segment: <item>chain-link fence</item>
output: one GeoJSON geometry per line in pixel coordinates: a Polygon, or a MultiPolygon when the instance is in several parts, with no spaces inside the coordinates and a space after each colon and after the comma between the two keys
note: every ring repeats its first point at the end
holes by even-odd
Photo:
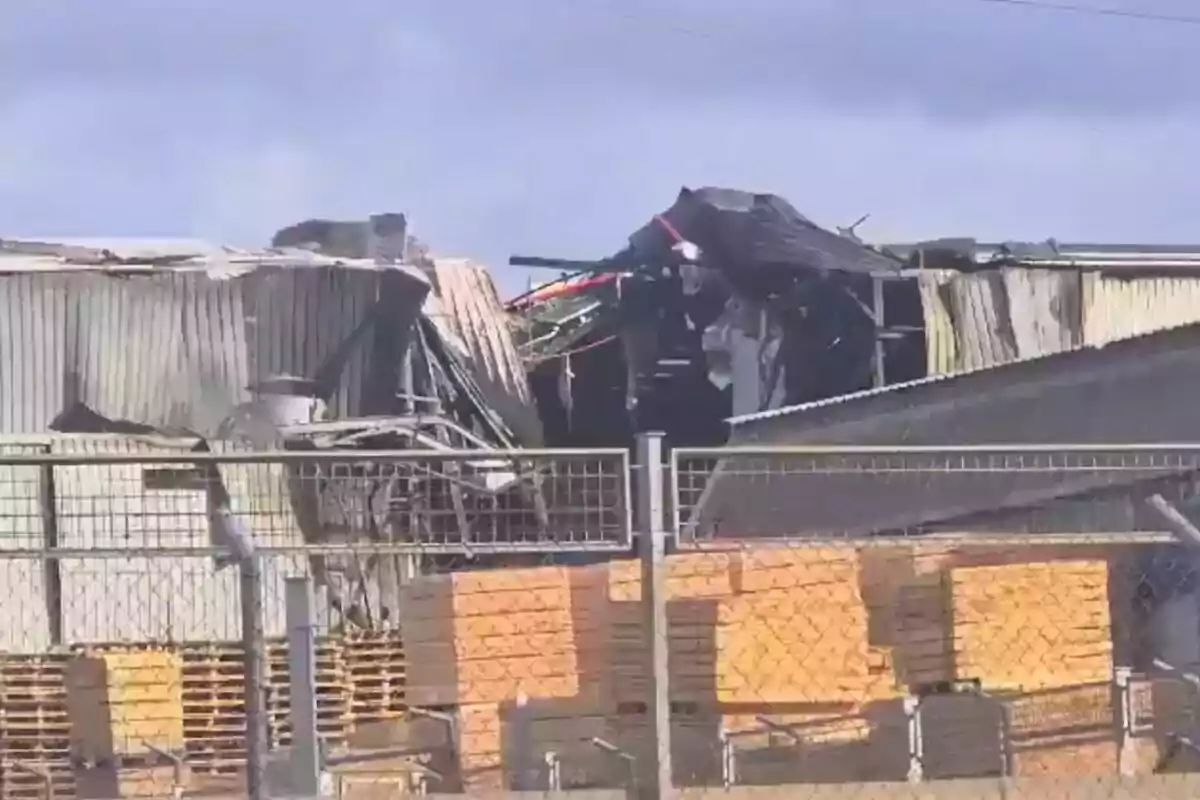
{"type": "Polygon", "coordinates": [[[1200,460],[1199,447],[833,448],[678,450],[665,459],[658,439],[644,438],[632,460],[624,451],[199,453],[172,443],[87,449],[13,445],[0,455],[0,572],[6,592],[0,619],[0,798],[333,795],[360,800],[410,793],[595,792],[596,796],[760,794],[771,786],[791,797],[1199,797],[1200,602],[1196,597],[1200,534],[1188,521],[1200,460]]]}
{"type": "MultiPolygon", "coordinates": [[[[1200,681],[1200,601],[1195,594],[1200,534],[1186,519],[1196,493],[1200,447],[817,447],[678,450],[672,453],[670,507],[681,550],[667,559],[669,629],[672,698],[689,702],[720,736],[722,756],[680,755],[674,774],[676,784],[768,785],[859,784],[865,797],[917,796],[916,785],[941,796],[1075,797],[1194,796],[1199,785],[1187,775],[1200,765],[1195,714],[1200,681]],[[679,635],[706,613],[707,645],[679,635]]],[[[679,751],[686,735],[679,715],[673,745],[679,751]]]]}
{"type": "MultiPolygon", "coordinates": [[[[0,798],[167,796],[180,792],[261,796],[290,792],[296,657],[290,644],[288,582],[307,577],[312,595],[310,681],[322,766],[337,779],[332,788],[360,796],[461,785],[471,760],[458,757],[457,731],[477,736],[466,723],[482,697],[496,701],[529,679],[567,680],[566,665],[549,677],[535,665],[521,672],[537,640],[509,636],[512,665],[458,646],[456,614],[463,587],[476,575],[520,575],[559,563],[584,565],[630,551],[629,465],[626,451],[197,453],[190,443],[74,438],[53,444],[9,445],[0,456],[0,757],[0,798]],[[422,724],[462,716],[451,742],[430,741],[422,724]]],[[[492,603],[496,625],[521,619],[516,605],[508,612],[492,603]]],[[[495,654],[505,635],[499,629],[482,645],[495,654]]],[[[536,591],[520,600],[552,601],[536,591]]]]}

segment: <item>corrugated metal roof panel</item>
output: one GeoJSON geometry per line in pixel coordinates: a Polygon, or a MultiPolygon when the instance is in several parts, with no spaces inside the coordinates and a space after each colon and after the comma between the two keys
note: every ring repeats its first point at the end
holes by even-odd
{"type": "MultiPolygon", "coordinates": [[[[385,302],[394,319],[417,315],[426,283],[395,285],[386,273],[335,269],[294,270],[264,269],[224,281],[201,274],[168,271],[155,275],[121,276],[90,273],[58,273],[0,276],[0,373],[5,376],[6,393],[0,399],[0,434],[45,432],[55,417],[78,401],[106,417],[161,427],[182,427],[210,434],[235,405],[249,399],[248,385],[279,373],[310,377],[364,319],[375,301],[385,302]],[[216,393],[225,409],[207,408],[216,393]]],[[[373,363],[373,336],[360,341],[344,370],[329,407],[334,416],[363,416],[390,408],[395,388],[384,387],[378,377],[388,366],[373,363]]]]}
{"type": "Polygon", "coordinates": [[[1066,351],[1081,343],[1080,317],[1080,277],[1075,273],[1030,269],[1006,269],[1001,272],[1007,309],[1007,322],[1018,358],[1029,359],[1066,351]]]}
{"type": "MultiPolygon", "coordinates": [[[[1128,442],[1193,442],[1195,425],[1194,397],[1200,388],[1200,325],[1192,325],[1057,355],[879,390],[852,397],[734,421],[732,445],[916,446],[939,447],[966,445],[994,446],[1062,442],[1099,445],[1128,442]]],[[[923,461],[880,455],[889,469],[839,467],[833,454],[824,467],[789,464],[787,456],[761,455],[728,456],[710,481],[706,502],[697,520],[701,527],[717,525],[731,535],[753,535],[754,529],[790,527],[798,536],[835,532],[860,533],[909,527],[1003,507],[1019,500],[1027,504],[1103,485],[1143,480],[1166,469],[1162,465],[1122,470],[1075,470],[1055,468],[987,468],[986,453],[980,469],[958,471],[935,453],[923,461]],[[891,468],[912,462],[913,469],[891,468]]]]}
{"type": "Polygon", "coordinates": [[[1126,279],[1090,274],[1083,277],[1083,314],[1084,338],[1088,344],[1102,346],[1114,341],[1200,321],[1200,277],[1165,277],[1126,279]]]}
{"type": "Polygon", "coordinates": [[[958,338],[958,352],[961,370],[972,370],[1006,363],[1016,357],[1015,344],[1007,334],[1006,306],[1004,302],[1002,278],[998,273],[984,273],[957,276],[948,285],[958,338]]]}
{"type": "Polygon", "coordinates": [[[1200,277],[1122,277],[1070,271],[1011,268],[975,273],[930,272],[919,277],[925,317],[929,374],[949,374],[1067,351],[1081,344],[1100,346],[1111,342],[1200,321],[1200,277]]]}
{"type": "Polygon", "coordinates": [[[207,271],[217,274],[246,272],[260,266],[306,268],[337,266],[341,268],[382,272],[405,272],[415,278],[420,271],[409,265],[379,262],[373,259],[335,257],[300,248],[272,248],[260,250],[248,250],[196,240],[158,240],[87,238],[57,238],[50,240],[35,240],[0,237],[0,272],[71,272],[88,271],[109,272],[140,271],[207,271]]]}
{"type": "Polygon", "coordinates": [[[542,440],[542,431],[526,373],[515,344],[505,311],[491,276],[486,267],[464,259],[435,258],[431,270],[438,300],[428,315],[442,334],[452,341],[460,342],[489,405],[501,415],[527,446],[538,446],[542,440]]]}
{"type": "Polygon", "coordinates": [[[939,375],[959,370],[958,349],[950,300],[945,288],[956,272],[928,270],[918,274],[918,286],[922,304],[928,375],[939,375]]]}

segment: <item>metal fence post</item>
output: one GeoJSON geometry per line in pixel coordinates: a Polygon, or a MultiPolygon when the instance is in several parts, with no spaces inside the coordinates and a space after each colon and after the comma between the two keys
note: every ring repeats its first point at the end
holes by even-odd
{"type": "Polygon", "coordinates": [[[914,695],[906,695],[903,700],[903,706],[907,721],[909,760],[907,779],[908,783],[921,783],[924,779],[924,751],[922,713],[922,700],[920,696],[914,695]]]}
{"type": "Polygon", "coordinates": [[[250,800],[265,800],[268,796],[266,785],[266,773],[268,754],[268,719],[265,694],[266,645],[263,624],[263,589],[261,556],[256,553],[239,563],[241,580],[246,708],[247,740],[247,792],[250,800]]]}
{"type": "Polygon", "coordinates": [[[642,568],[642,590],[650,648],[652,699],[652,736],[655,765],[653,789],[659,797],[670,797],[673,790],[668,654],[668,626],[665,563],[666,539],[664,505],[663,433],[645,432],[637,436],[637,515],[636,524],[642,568]]]}
{"type": "Polygon", "coordinates": [[[290,720],[292,731],[292,742],[290,767],[294,790],[300,795],[315,796],[320,794],[322,768],[319,745],[315,669],[315,641],[312,581],[308,576],[286,578],[285,596],[288,637],[288,650],[290,705],[290,720]]]}
{"type": "Polygon", "coordinates": [[[262,558],[251,535],[225,505],[215,509],[211,520],[219,540],[228,546],[239,568],[247,745],[246,781],[249,800],[266,800],[268,793],[266,783],[269,723],[265,697],[266,645],[263,623],[263,581],[262,558]]]}
{"type": "Polygon", "coordinates": [[[1136,775],[1134,732],[1133,724],[1134,720],[1132,697],[1131,693],[1132,671],[1130,667],[1117,667],[1114,671],[1114,677],[1118,698],[1118,706],[1120,738],[1118,752],[1118,775],[1130,777],[1136,775]]]}

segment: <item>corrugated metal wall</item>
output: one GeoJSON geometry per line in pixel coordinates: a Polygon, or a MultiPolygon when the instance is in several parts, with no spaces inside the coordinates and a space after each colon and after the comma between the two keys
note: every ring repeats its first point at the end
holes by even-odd
{"type": "MultiPolygon", "coordinates": [[[[50,645],[50,629],[45,598],[45,584],[42,561],[31,558],[2,557],[3,551],[39,548],[43,543],[43,529],[39,497],[40,474],[37,468],[0,465],[0,552],[0,651],[37,652],[45,650],[50,645]]],[[[45,444],[31,443],[0,443],[0,454],[8,456],[30,455],[45,452],[45,444]]]]}
{"type": "MultiPolygon", "coordinates": [[[[147,489],[145,471],[173,466],[186,469],[192,465],[182,459],[179,464],[56,466],[54,472],[59,544],[64,548],[121,550],[121,556],[61,559],[63,639],[65,643],[144,641],[232,640],[240,636],[240,599],[236,568],[217,571],[210,557],[154,556],[154,548],[209,547],[206,502],[203,493],[184,489],[147,489]]],[[[284,468],[277,464],[226,465],[222,469],[235,511],[248,526],[261,546],[299,547],[304,541],[292,512],[284,468]]],[[[0,626],[0,648],[28,652],[44,651],[50,643],[42,562],[32,558],[3,560],[6,589],[0,626]]],[[[42,526],[39,502],[39,472],[37,468],[0,467],[0,536],[8,548],[40,547],[42,526]]],[[[186,451],[191,442],[165,447],[119,437],[65,436],[48,439],[48,446],[21,445],[15,452],[97,453],[186,451]]],[[[306,574],[307,559],[285,554],[266,558],[264,600],[266,633],[277,636],[285,632],[284,581],[287,576],[306,574]]],[[[5,446],[0,452],[13,453],[15,446],[5,446]]]]}
{"type": "Polygon", "coordinates": [[[947,271],[927,271],[919,279],[924,315],[929,375],[951,374],[1050,354],[1082,346],[1100,346],[1108,342],[1200,321],[1200,277],[1162,277],[1128,278],[1060,270],[1011,268],[966,274],[947,271]]]}
{"type": "MultiPolygon", "coordinates": [[[[132,420],[159,427],[182,426],[208,433],[220,421],[197,408],[201,379],[206,392],[219,392],[228,408],[247,399],[247,386],[257,379],[281,373],[312,377],[323,360],[357,327],[382,291],[386,271],[323,268],[261,269],[236,277],[216,280],[203,273],[168,272],[160,275],[115,275],[100,273],[29,273],[0,277],[0,372],[7,388],[0,402],[0,434],[43,433],[56,415],[77,401],[110,418],[132,420]]],[[[369,397],[372,338],[366,337],[354,354],[329,405],[337,416],[360,416],[376,411],[381,398],[369,397]]],[[[395,314],[416,313],[416,307],[395,309],[395,314]]]]}

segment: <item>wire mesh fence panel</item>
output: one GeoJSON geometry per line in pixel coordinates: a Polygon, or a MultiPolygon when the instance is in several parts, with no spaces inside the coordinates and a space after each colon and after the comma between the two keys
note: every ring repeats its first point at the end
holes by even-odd
{"type": "Polygon", "coordinates": [[[576,574],[630,553],[629,466],[625,451],[431,454],[195,452],[192,443],[105,442],[0,452],[0,572],[7,592],[0,621],[0,797],[102,797],[192,794],[256,795],[248,767],[262,766],[267,792],[286,794],[293,777],[293,654],[288,647],[287,581],[303,575],[317,586],[313,656],[316,723],[330,792],[359,799],[429,790],[462,791],[476,786],[545,785],[559,774],[569,784],[581,769],[602,785],[622,759],[599,728],[585,741],[570,730],[559,747],[544,747],[559,718],[604,719],[600,676],[578,668],[589,657],[575,637],[576,574]],[[247,572],[234,540],[244,535],[251,541],[254,603],[247,602],[247,572]],[[262,754],[252,748],[257,720],[266,734],[262,754]],[[585,767],[575,763],[579,751],[592,760],[585,767]]]}
{"type": "Polygon", "coordinates": [[[533,472],[502,456],[510,482],[463,478],[496,454],[162,452],[0,453],[0,576],[8,593],[0,621],[0,798],[251,792],[247,763],[262,764],[270,793],[286,795],[304,733],[296,691],[311,692],[328,794],[359,800],[418,792],[563,791],[646,795],[660,789],[663,762],[681,796],[730,795],[773,787],[798,797],[1197,797],[1200,630],[1196,551],[1186,528],[1194,476],[1191,447],[793,451],[676,452],[666,504],[678,515],[680,549],[631,548],[662,534],[654,499],[655,464],[629,465],[624,453],[533,453],[533,472]],[[312,682],[297,683],[288,596],[298,576],[313,584],[312,682]],[[705,529],[717,482],[765,515],[705,529]],[[255,602],[247,604],[246,570],[230,554],[241,531],[254,541],[255,602]],[[246,691],[252,664],[261,666],[261,708],[246,691]],[[752,458],[766,458],[769,488],[753,483],[752,458]],[[265,737],[261,759],[251,744],[259,721],[265,737]]]}
{"type": "Polygon", "coordinates": [[[665,559],[675,784],[687,788],[788,786],[802,796],[835,796],[906,797],[993,796],[1001,783],[1010,797],[1100,797],[1183,796],[1197,785],[1177,776],[1170,795],[1158,776],[1195,770],[1196,656],[1200,638],[1195,596],[1148,592],[1145,545],[1124,543],[980,544],[967,536],[904,544],[839,541],[682,552],[665,559]]]}
{"type": "Polygon", "coordinates": [[[741,541],[848,537],[885,534],[912,535],[962,530],[1033,533],[1052,532],[1121,533],[1164,530],[1160,519],[1135,500],[1159,491],[1187,499],[1196,494],[1196,474],[1200,467],[1200,447],[1187,445],[1075,446],[1023,446],[963,447],[783,447],[674,450],[672,457],[672,503],[682,544],[697,544],[724,539],[741,541]]]}
{"type": "Polygon", "coordinates": [[[716,766],[723,786],[784,786],[809,795],[883,797],[1094,797],[1189,796],[1196,791],[1200,633],[1196,533],[1187,529],[1200,452],[1193,446],[1033,447],[984,448],[816,447],[676,451],[672,457],[671,501],[682,550],[667,557],[671,698],[720,731],[723,754],[678,755],[674,771],[677,784],[709,786],[716,766]]]}

